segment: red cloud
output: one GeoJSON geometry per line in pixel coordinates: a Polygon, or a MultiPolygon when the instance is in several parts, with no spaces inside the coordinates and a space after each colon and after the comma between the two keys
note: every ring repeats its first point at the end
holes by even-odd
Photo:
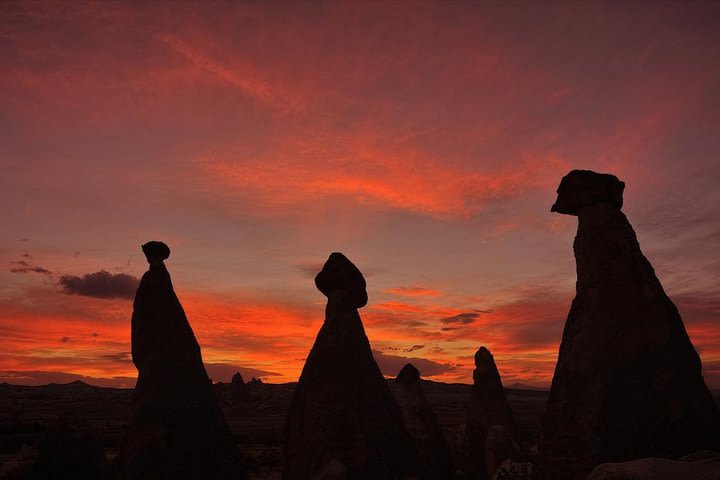
{"type": "Polygon", "coordinates": [[[483,172],[468,168],[451,167],[415,149],[394,149],[390,147],[367,147],[361,138],[351,140],[357,144],[345,146],[348,152],[346,158],[307,161],[300,156],[295,162],[286,158],[297,157],[297,145],[278,145],[283,150],[288,150],[284,158],[262,158],[254,161],[234,160],[232,154],[217,152],[206,156],[196,164],[226,187],[257,195],[259,204],[278,209],[288,205],[328,198],[347,198],[360,203],[368,203],[443,218],[471,217],[483,211],[489,203],[505,200],[541,187],[549,187],[569,164],[559,157],[530,157],[513,166],[483,172]]]}

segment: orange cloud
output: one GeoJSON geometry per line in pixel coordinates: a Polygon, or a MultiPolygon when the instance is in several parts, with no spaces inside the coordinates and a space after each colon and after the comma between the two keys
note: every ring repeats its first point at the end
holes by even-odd
{"type": "Polygon", "coordinates": [[[261,204],[282,208],[288,205],[332,197],[349,198],[359,203],[371,203],[441,218],[468,218],[479,214],[492,202],[508,199],[531,190],[552,185],[557,181],[558,173],[567,169],[568,163],[560,157],[548,156],[541,158],[530,156],[516,165],[483,172],[467,168],[449,166],[423,152],[413,148],[395,149],[365,145],[362,137],[351,140],[346,157],[332,160],[304,159],[298,156],[296,147],[286,144],[284,158],[232,159],[233,155],[220,152],[208,155],[198,161],[197,165],[215,180],[229,188],[253,193],[262,199],[261,204]]]}
{"type": "MultiPolygon", "coordinates": [[[[547,386],[552,378],[563,324],[570,298],[519,287],[514,300],[503,300],[482,310],[469,306],[462,308],[448,306],[394,302],[372,303],[360,311],[372,346],[389,374],[401,363],[419,358],[427,373],[437,380],[468,382],[472,379],[473,353],[482,344],[493,352],[506,385],[516,382],[547,386]]],[[[63,295],[46,289],[36,289],[23,294],[27,301],[5,301],[0,306],[5,313],[0,332],[3,337],[3,352],[0,356],[0,377],[35,384],[42,379],[79,379],[101,385],[124,385],[137,374],[129,359],[131,303],[126,300],[107,300],[63,295]]],[[[180,289],[178,293],[203,351],[204,360],[209,364],[222,366],[224,372],[237,367],[281,374],[267,379],[274,382],[292,381],[297,379],[323,320],[322,303],[295,305],[240,293],[220,295],[180,289]]],[[[720,358],[717,347],[720,340],[720,328],[707,318],[717,307],[716,302],[682,295],[679,302],[689,333],[702,357],[706,380],[714,386],[720,378],[720,358]]],[[[510,296],[507,291],[500,298],[510,296]]]]}

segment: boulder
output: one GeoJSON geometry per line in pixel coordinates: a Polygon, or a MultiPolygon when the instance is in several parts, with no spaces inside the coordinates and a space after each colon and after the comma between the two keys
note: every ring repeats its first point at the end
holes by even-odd
{"type": "Polygon", "coordinates": [[[501,465],[508,460],[518,461],[521,455],[519,447],[509,433],[504,425],[492,425],[488,430],[485,441],[485,452],[484,463],[485,469],[489,478],[493,478],[501,465]]]}
{"type": "Polygon", "coordinates": [[[491,478],[494,480],[533,480],[533,463],[526,461],[514,461],[510,459],[505,459],[497,469],[495,475],[491,478]]]}

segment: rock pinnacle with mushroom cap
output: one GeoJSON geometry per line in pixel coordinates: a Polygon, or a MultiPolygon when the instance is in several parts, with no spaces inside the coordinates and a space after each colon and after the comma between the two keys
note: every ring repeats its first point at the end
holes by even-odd
{"type": "Polygon", "coordinates": [[[346,479],[365,479],[390,480],[406,478],[417,472],[417,455],[411,439],[404,427],[402,413],[375,361],[357,309],[367,304],[366,282],[359,270],[341,253],[332,253],[315,279],[316,286],[328,299],[324,321],[306,361],[295,391],[286,420],[285,432],[283,480],[309,480],[331,471],[342,471],[346,479]]]}
{"type": "Polygon", "coordinates": [[[687,334],[678,310],[665,293],[650,263],[642,253],[634,231],[622,211],[624,183],[612,175],[574,169],[562,179],[552,211],[578,216],[578,229],[574,244],[577,267],[577,292],[566,321],[548,402],[542,421],[542,440],[540,446],[542,478],[557,480],[586,478],[592,468],[602,462],[620,462],[642,457],[676,457],[702,448],[717,449],[720,430],[717,408],[703,380],[700,359],[687,334]]]}

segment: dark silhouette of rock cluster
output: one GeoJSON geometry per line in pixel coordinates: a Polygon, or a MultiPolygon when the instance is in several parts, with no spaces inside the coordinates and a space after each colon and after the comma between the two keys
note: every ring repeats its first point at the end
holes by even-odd
{"type": "Polygon", "coordinates": [[[493,357],[488,348],[480,347],[475,355],[475,369],[473,373],[473,386],[466,423],[466,437],[468,458],[465,475],[477,479],[490,479],[503,461],[514,456],[517,450],[513,439],[516,435],[516,428],[512,412],[508,403],[499,373],[493,357]]]}
{"type": "MultiPolygon", "coordinates": [[[[720,455],[700,450],[720,448],[720,415],[701,373],[700,359],[687,334],[681,318],[640,249],[635,233],[622,211],[624,183],[612,175],[576,170],[563,177],[552,211],[579,217],[574,247],[577,266],[577,293],[567,318],[542,427],[538,452],[522,451],[516,442],[519,433],[493,356],[485,346],[478,349],[465,424],[449,435],[454,439],[453,457],[424,390],[419,370],[407,363],[395,377],[397,402],[376,363],[358,311],[368,303],[365,279],[356,266],[340,253],[332,253],[314,280],[317,287],[327,298],[324,321],[302,371],[284,424],[283,480],[443,480],[581,480],[693,478],[720,479],[720,455]]],[[[150,265],[137,290],[132,318],[132,357],[138,372],[130,424],[116,464],[122,479],[247,479],[246,469],[203,364],[200,348],[175,292],[164,262],[171,252],[163,242],[149,242],[142,247],[150,265]]],[[[78,478],[102,478],[111,473],[100,445],[90,435],[66,426],[51,433],[18,474],[50,478],[53,471],[75,470],[78,478]]],[[[249,398],[259,398],[266,387],[256,377],[246,384],[238,372],[228,386],[217,385],[221,403],[247,407],[249,398]]]]}
{"type": "Polygon", "coordinates": [[[641,251],[634,231],[622,211],[624,183],[612,175],[574,170],[562,179],[552,212],[578,216],[578,229],[574,244],[577,267],[577,292],[566,321],[546,412],[542,421],[541,453],[543,477],[548,479],[585,478],[592,468],[602,462],[618,462],[645,457],[676,457],[703,448],[717,448],[720,431],[717,408],[703,380],[700,359],[689,339],[677,309],[665,293],[650,264],[641,251]]]}
{"type": "Polygon", "coordinates": [[[239,405],[249,400],[249,392],[248,387],[245,383],[240,373],[236,372],[233,376],[231,380],[230,389],[230,400],[233,405],[239,405]]]}
{"type": "Polygon", "coordinates": [[[132,359],[138,370],[138,379],[134,394],[131,421],[118,463],[124,477],[130,479],[231,479],[245,478],[244,470],[232,435],[216,399],[202,361],[200,348],[180,303],[174,291],[170,276],[163,261],[169,257],[170,249],[162,242],[149,242],[142,247],[150,266],[142,278],[133,304],[132,327],[132,359]]]}
{"type": "Polygon", "coordinates": [[[412,440],[404,427],[402,413],[372,355],[370,345],[357,310],[367,303],[366,283],[356,266],[340,253],[332,253],[315,280],[316,286],[328,298],[324,323],[308,356],[294,394],[286,421],[285,434],[283,476],[284,480],[302,480],[318,478],[377,479],[395,479],[408,478],[417,472],[417,458],[412,440]]]}
{"type": "Polygon", "coordinates": [[[418,478],[431,480],[435,479],[439,480],[452,478],[452,470],[449,452],[435,415],[424,394],[421,382],[420,373],[412,364],[408,363],[401,370],[394,380],[403,386],[400,404],[405,426],[413,440],[419,455],[419,465],[418,478]]]}

